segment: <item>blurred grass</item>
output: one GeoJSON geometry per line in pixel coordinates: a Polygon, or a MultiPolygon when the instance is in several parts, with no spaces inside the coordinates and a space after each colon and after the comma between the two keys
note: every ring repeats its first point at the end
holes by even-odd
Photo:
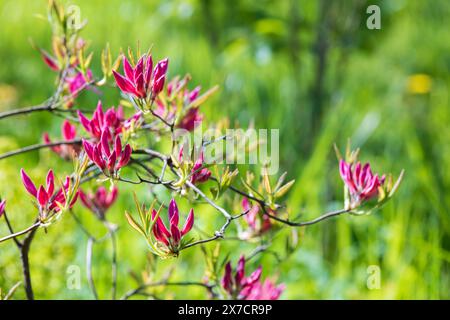
{"type": "MultiPolygon", "coordinates": [[[[362,160],[371,161],[376,171],[398,173],[405,167],[406,177],[395,199],[380,211],[366,217],[345,216],[306,229],[302,234],[300,248],[288,259],[278,264],[271,254],[253,262],[264,264],[264,275],[275,275],[288,286],[283,298],[369,299],[374,298],[394,299],[449,298],[450,232],[449,206],[450,164],[450,111],[449,104],[450,30],[445,27],[450,8],[448,1],[378,1],[382,14],[382,30],[368,30],[365,26],[367,1],[279,1],[241,1],[231,6],[227,2],[210,0],[132,1],[115,0],[107,1],[70,1],[80,7],[82,17],[90,21],[82,36],[90,41],[96,63],[93,68],[99,74],[99,53],[108,41],[114,53],[140,41],[142,49],[154,44],[153,52],[158,57],[170,56],[170,75],[191,73],[194,83],[207,87],[219,83],[221,92],[202,107],[208,119],[217,120],[224,116],[245,126],[254,118],[257,128],[280,128],[280,164],[297,183],[288,200],[293,213],[301,211],[305,219],[341,205],[341,185],[332,148],[334,141],[343,149],[348,137],[352,139],[353,146],[362,148],[362,160]],[[381,272],[381,289],[367,290],[367,269],[371,265],[379,265],[381,272]]],[[[40,46],[48,48],[50,31],[46,23],[34,17],[35,13],[45,13],[45,1],[2,0],[0,7],[1,28],[0,39],[0,110],[40,103],[52,93],[54,77],[28,43],[29,37],[40,46]]],[[[31,258],[33,283],[38,298],[92,298],[84,274],[86,238],[69,215],[45,233],[41,229],[34,243],[31,258]],[[81,266],[82,290],[68,290],[66,270],[71,265],[81,266]]],[[[71,170],[71,164],[64,164],[47,150],[0,161],[0,195],[8,200],[9,216],[17,229],[27,226],[33,217],[32,206],[21,185],[18,172],[22,166],[34,177],[41,177],[52,166],[61,176],[71,170]]],[[[146,244],[125,224],[122,208],[133,209],[130,197],[132,186],[123,186],[120,193],[120,202],[108,213],[111,220],[119,225],[119,294],[135,285],[127,272],[143,270],[146,259],[146,244]]],[[[57,137],[61,120],[46,114],[7,119],[0,123],[0,152],[39,142],[42,132],[49,131],[57,137]]],[[[159,276],[174,267],[175,278],[199,280],[203,274],[201,250],[188,250],[178,259],[157,262],[159,276]]],[[[21,278],[17,249],[10,243],[1,245],[0,266],[0,288],[8,289],[21,278]]],[[[109,297],[109,243],[95,248],[94,274],[101,297],[109,297]]],[[[196,207],[201,225],[208,225],[208,231],[220,224],[214,211],[204,205],[196,207]]],[[[188,298],[204,298],[202,289],[171,288],[165,291],[169,297],[188,298]]],[[[101,236],[105,229],[79,205],[76,209],[91,231],[101,236]]],[[[222,248],[236,258],[239,252],[250,252],[254,246],[227,242],[222,248]]],[[[80,106],[92,109],[98,97],[90,91],[80,96],[80,106]]],[[[117,90],[106,90],[102,98],[107,106],[117,102],[117,90]]],[[[143,187],[139,192],[140,199],[150,199],[150,195],[143,187]]],[[[0,234],[7,234],[6,226],[1,223],[0,234]]],[[[275,244],[274,251],[282,250],[282,242],[275,244]]],[[[23,299],[24,293],[20,289],[15,297],[23,299]]]]}

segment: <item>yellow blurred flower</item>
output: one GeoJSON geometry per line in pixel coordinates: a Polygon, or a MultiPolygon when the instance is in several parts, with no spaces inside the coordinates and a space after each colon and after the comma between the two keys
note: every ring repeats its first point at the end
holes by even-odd
{"type": "Polygon", "coordinates": [[[432,81],[431,77],[425,74],[413,74],[415,75],[411,75],[408,79],[407,89],[409,93],[416,94],[424,94],[430,92],[432,83],[432,81]]]}
{"type": "Polygon", "coordinates": [[[5,84],[0,83],[0,110],[5,108],[13,104],[17,101],[17,90],[13,86],[5,84]]]}

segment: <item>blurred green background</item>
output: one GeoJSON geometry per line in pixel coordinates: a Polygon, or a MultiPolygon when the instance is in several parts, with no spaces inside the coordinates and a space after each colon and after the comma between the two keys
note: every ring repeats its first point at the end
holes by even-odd
{"type": "MultiPolygon", "coordinates": [[[[349,137],[353,147],[362,147],[362,160],[371,162],[376,172],[393,172],[396,176],[403,167],[407,174],[396,198],[380,211],[365,217],[344,216],[301,230],[301,244],[297,251],[279,264],[271,254],[253,259],[250,268],[262,262],[265,276],[275,276],[287,285],[283,299],[443,299],[450,299],[450,188],[450,110],[449,106],[450,30],[445,22],[450,13],[449,1],[375,1],[381,8],[382,30],[368,30],[366,25],[368,1],[245,0],[241,1],[195,0],[140,1],[122,0],[84,0],[67,2],[80,6],[81,18],[89,21],[82,34],[94,52],[93,73],[100,74],[100,51],[109,41],[113,54],[140,41],[142,49],[154,44],[154,56],[170,58],[169,75],[191,73],[194,83],[207,88],[218,83],[220,92],[203,107],[209,123],[225,116],[245,126],[254,119],[256,128],[280,128],[280,161],[288,176],[298,180],[287,199],[293,213],[302,212],[304,220],[342,206],[342,187],[332,146],[334,141],[343,149],[349,137]],[[382,286],[377,290],[367,289],[367,268],[372,265],[380,266],[382,286]]],[[[54,90],[54,75],[42,62],[37,52],[30,46],[29,39],[44,48],[50,48],[50,28],[46,22],[36,18],[34,14],[45,14],[46,1],[0,0],[0,111],[37,104],[49,97],[54,90]]],[[[36,297],[43,299],[92,299],[85,275],[85,250],[87,239],[68,214],[46,234],[40,229],[33,244],[31,256],[32,278],[36,297]],[[80,290],[70,290],[66,284],[68,266],[80,266],[82,281],[80,290]]],[[[23,166],[33,178],[42,182],[46,171],[53,167],[60,176],[72,169],[71,163],[64,163],[48,149],[0,161],[0,195],[8,200],[8,213],[17,231],[30,225],[35,213],[20,181],[19,170],[23,166]]],[[[143,240],[126,224],[123,214],[125,208],[132,210],[131,190],[136,190],[141,200],[152,198],[145,187],[124,186],[120,190],[120,200],[108,213],[109,219],[119,225],[119,295],[136,285],[129,273],[131,269],[139,275],[146,263],[147,251],[143,240]]],[[[0,153],[33,143],[40,143],[43,131],[59,138],[61,119],[44,113],[0,121],[0,153]]],[[[186,250],[179,258],[158,262],[156,279],[173,268],[173,279],[201,280],[204,270],[201,250],[186,250]]],[[[0,243],[0,287],[6,290],[21,279],[20,259],[13,242],[0,243]]],[[[109,298],[111,248],[107,242],[94,248],[94,275],[101,298],[109,298]]],[[[155,292],[165,298],[206,298],[202,288],[170,288],[155,292]]],[[[196,213],[205,229],[211,232],[222,222],[215,211],[204,205],[197,205],[196,213]]],[[[94,234],[102,235],[106,230],[79,204],[75,211],[94,234]]],[[[240,252],[249,253],[256,245],[223,242],[222,257],[229,251],[235,262],[240,252]]],[[[86,91],[79,98],[81,108],[93,108],[99,96],[86,91]]],[[[106,90],[101,98],[106,106],[117,104],[118,90],[106,90]]],[[[2,218],[0,236],[8,233],[2,218]]],[[[274,244],[274,250],[282,252],[283,242],[274,244]]],[[[19,289],[14,298],[25,298],[23,289],[19,289]]],[[[180,200],[185,213],[189,203],[180,200]]]]}

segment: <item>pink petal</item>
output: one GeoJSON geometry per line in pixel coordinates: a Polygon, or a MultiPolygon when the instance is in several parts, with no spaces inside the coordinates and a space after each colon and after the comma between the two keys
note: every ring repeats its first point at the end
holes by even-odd
{"type": "Polygon", "coordinates": [[[127,59],[124,54],[123,61],[123,67],[125,76],[132,82],[134,82],[134,74],[133,69],[128,59],[127,59]]]}
{"type": "Polygon", "coordinates": [[[43,140],[45,144],[50,144],[51,142],[51,141],[47,132],[46,131],[43,135],[43,140]]]}
{"type": "Polygon", "coordinates": [[[196,107],[188,110],[188,111],[184,116],[179,122],[177,126],[186,130],[191,131],[195,129],[203,120],[204,115],[200,113],[198,107],[196,107]]]}
{"type": "Polygon", "coordinates": [[[132,94],[137,96],[138,95],[135,88],[134,89],[134,85],[127,79],[113,70],[113,74],[116,81],[116,83],[121,90],[126,93],[132,94]]]}
{"type": "Polygon", "coordinates": [[[114,107],[111,108],[106,111],[105,116],[105,123],[106,125],[111,127],[115,126],[118,120],[117,117],[116,112],[114,109],[114,107]]]}
{"type": "Polygon", "coordinates": [[[259,281],[260,278],[262,273],[262,268],[260,265],[250,276],[245,279],[245,284],[247,285],[251,285],[256,282],[259,281]]]}
{"type": "Polygon", "coordinates": [[[122,121],[124,118],[124,113],[123,108],[120,104],[117,108],[116,116],[118,120],[122,121]]]}
{"type": "Polygon", "coordinates": [[[102,102],[100,99],[97,104],[96,111],[95,109],[93,119],[95,119],[97,120],[99,125],[103,127],[104,115],[102,104],[102,102]]]}
{"type": "Polygon", "coordinates": [[[35,197],[37,197],[37,191],[36,187],[32,181],[23,169],[21,169],[21,178],[24,185],[26,189],[29,193],[35,197]]]}
{"type": "Polygon", "coordinates": [[[361,172],[361,164],[362,163],[358,162],[355,167],[353,173],[352,180],[356,183],[354,184],[358,184],[358,180],[361,172]]]}
{"type": "Polygon", "coordinates": [[[340,160],[339,165],[340,174],[343,180],[345,181],[346,179],[346,173],[348,169],[348,165],[346,164],[344,160],[340,160]]]}
{"type": "Polygon", "coordinates": [[[47,203],[49,198],[43,186],[40,186],[40,187],[37,193],[37,197],[38,203],[39,203],[41,207],[45,207],[45,206],[47,203]]]}
{"type": "Polygon", "coordinates": [[[160,76],[162,77],[156,78],[154,79],[152,87],[152,91],[155,97],[157,95],[163,90],[165,81],[165,75],[160,76]]]}
{"type": "Polygon", "coordinates": [[[142,73],[141,73],[137,76],[136,81],[136,90],[141,98],[145,97],[146,93],[145,95],[144,81],[144,77],[142,73]]]}
{"type": "Polygon", "coordinates": [[[242,200],[241,205],[244,211],[246,211],[250,210],[250,204],[248,200],[248,198],[244,197],[242,200]]]}
{"type": "Polygon", "coordinates": [[[189,98],[188,96],[189,102],[193,102],[198,96],[199,92],[200,92],[201,88],[200,86],[197,86],[194,90],[189,93],[189,98]]]}
{"type": "Polygon", "coordinates": [[[106,163],[102,156],[101,147],[98,145],[97,145],[94,147],[93,154],[94,159],[93,160],[101,170],[104,170],[106,167],[106,163]]]}
{"type": "Polygon", "coordinates": [[[75,204],[77,200],[79,195],[79,191],[76,191],[76,192],[72,200],[69,205],[69,208],[72,208],[74,204],[75,204]]]}
{"type": "MultiPolygon", "coordinates": [[[[166,237],[163,233],[164,233],[162,229],[161,230],[161,225],[157,223],[155,223],[152,230],[154,235],[157,240],[165,244],[165,245],[169,245],[169,243],[166,237]]],[[[155,209],[154,212],[152,214],[153,218],[156,213],[155,209]]],[[[166,229],[165,231],[167,232],[168,236],[170,236],[170,233],[169,235],[166,229]]],[[[159,220],[159,217],[158,218],[159,220]]],[[[165,229],[165,226],[164,227],[165,229]]]]}

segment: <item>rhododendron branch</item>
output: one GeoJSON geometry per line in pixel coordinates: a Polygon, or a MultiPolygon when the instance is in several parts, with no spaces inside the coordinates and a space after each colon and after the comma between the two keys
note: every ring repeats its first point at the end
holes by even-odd
{"type": "Polygon", "coordinates": [[[132,296],[142,294],[145,289],[154,287],[165,286],[196,286],[205,288],[205,289],[213,295],[215,295],[213,291],[213,289],[216,285],[215,284],[211,284],[200,282],[192,282],[188,281],[184,282],[177,282],[162,281],[158,282],[143,284],[134,289],[131,290],[124,294],[120,299],[121,300],[126,300],[132,297],[132,296]]]}
{"type": "Polygon", "coordinates": [[[36,144],[24,147],[16,150],[10,151],[0,155],[0,160],[21,154],[41,149],[64,145],[80,145],[81,143],[81,139],[73,139],[75,140],[65,141],[59,141],[47,143],[36,144]]]}

